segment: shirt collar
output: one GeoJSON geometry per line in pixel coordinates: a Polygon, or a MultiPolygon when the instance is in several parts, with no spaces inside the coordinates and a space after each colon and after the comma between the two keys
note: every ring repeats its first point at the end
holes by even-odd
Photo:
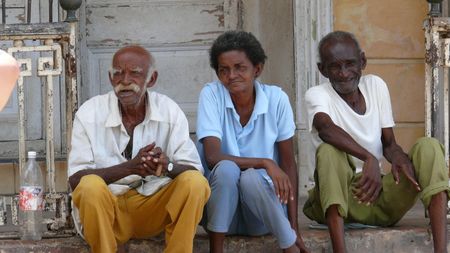
{"type": "MultiPolygon", "coordinates": [[[[256,99],[253,114],[257,115],[266,113],[268,110],[268,99],[262,88],[262,86],[260,82],[255,80],[254,85],[256,93],[256,99]]],[[[234,105],[231,99],[231,98],[230,94],[226,88],[222,85],[226,92],[225,93],[225,104],[226,108],[234,108],[234,105]]]]}
{"type": "Polygon", "coordinates": [[[268,112],[268,105],[269,107],[268,99],[265,92],[263,91],[261,83],[260,83],[257,81],[255,81],[256,99],[255,104],[254,111],[256,115],[263,114],[268,112]]]}
{"type": "Polygon", "coordinates": [[[226,108],[230,108],[233,109],[234,107],[231,97],[230,93],[229,92],[222,83],[222,88],[223,88],[225,92],[224,91],[225,95],[225,106],[226,108]]]}
{"type": "Polygon", "coordinates": [[[147,105],[146,116],[143,122],[144,123],[148,123],[150,120],[155,121],[163,121],[164,118],[161,113],[162,110],[159,109],[160,105],[160,96],[157,96],[157,92],[153,92],[148,89],[147,90],[147,94],[148,98],[147,101],[147,105]]]}
{"type": "MultiPolygon", "coordinates": [[[[108,95],[109,95],[108,102],[109,100],[109,113],[107,118],[105,122],[105,127],[114,127],[118,126],[122,124],[122,120],[119,108],[119,102],[117,97],[114,91],[110,91],[108,95]]],[[[151,120],[159,121],[161,120],[161,116],[159,112],[156,107],[158,106],[152,98],[151,100],[152,94],[147,88],[147,102],[146,115],[142,123],[147,123],[151,120]],[[152,107],[155,110],[151,110],[152,107]]]]}
{"type": "Polygon", "coordinates": [[[118,126],[122,124],[121,117],[119,109],[118,99],[114,91],[110,91],[108,94],[108,100],[109,104],[108,109],[109,107],[109,113],[105,122],[105,127],[113,127],[118,126]]]}

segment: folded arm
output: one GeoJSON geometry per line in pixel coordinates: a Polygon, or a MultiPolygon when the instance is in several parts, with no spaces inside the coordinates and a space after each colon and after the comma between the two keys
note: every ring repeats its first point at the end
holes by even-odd
{"type": "Polygon", "coordinates": [[[212,169],[218,163],[223,160],[229,160],[234,162],[243,170],[250,168],[264,168],[268,165],[264,164],[269,162],[264,160],[269,160],[271,159],[257,158],[249,158],[230,155],[226,154],[221,151],[221,142],[219,138],[210,136],[202,139],[204,150],[205,159],[207,163],[209,169],[212,169]]]}

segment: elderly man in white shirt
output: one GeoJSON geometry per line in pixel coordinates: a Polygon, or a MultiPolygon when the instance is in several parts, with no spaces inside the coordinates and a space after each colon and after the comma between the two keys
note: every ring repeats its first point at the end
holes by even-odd
{"type": "Polygon", "coordinates": [[[74,208],[73,214],[78,232],[83,236],[94,252],[114,252],[123,250],[122,245],[131,238],[141,238],[156,235],[165,230],[166,248],[165,252],[192,252],[195,232],[202,215],[203,208],[210,195],[208,183],[202,175],[203,169],[195,146],[189,137],[187,118],[176,103],[166,96],[146,89],[155,85],[158,74],[153,68],[154,60],[151,54],[141,46],[128,46],[117,51],[114,56],[109,78],[115,91],[89,99],[79,108],[74,121],[68,168],[69,183],[72,189],[74,208]]]}

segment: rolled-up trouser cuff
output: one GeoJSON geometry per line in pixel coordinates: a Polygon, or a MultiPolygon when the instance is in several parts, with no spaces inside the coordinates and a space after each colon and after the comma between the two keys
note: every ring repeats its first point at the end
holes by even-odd
{"type": "Polygon", "coordinates": [[[279,247],[282,249],[286,249],[290,247],[295,244],[297,237],[295,231],[292,229],[291,228],[292,232],[291,235],[285,238],[279,239],[279,247]]]}
{"type": "Polygon", "coordinates": [[[450,199],[450,191],[449,182],[445,181],[443,181],[428,186],[424,189],[422,191],[420,194],[420,197],[425,208],[427,209],[431,201],[432,196],[440,192],[445,191],[447,192],[447,195],[450,199]]]}

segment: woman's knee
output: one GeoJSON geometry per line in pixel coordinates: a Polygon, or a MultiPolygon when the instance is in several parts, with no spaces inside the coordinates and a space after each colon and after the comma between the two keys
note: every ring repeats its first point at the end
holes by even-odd
{"type": "Polygon", "coordinates": [[[265,187],[270,187],[269,183],[267,182],[263,182],[265,181],[261,174],[256,171],[258,170],[252,169],[251,168],[246,170],[246,171],[242,173],[239,184],[239,188],[243,197],[245,197],[254,198],[258,196],[260,192],[264,192],[265,191],[265,187]]]}
{"type": "Polygon", "coordinates": [[[235,162],[227,160],[222,160],[214,167],[213,171],[210,176],[210,180],[211,184],[215,184],[221,186],[229,186],[236,185],[240,178],[241,172],[240,168],[239,168],[235,162]]]}

